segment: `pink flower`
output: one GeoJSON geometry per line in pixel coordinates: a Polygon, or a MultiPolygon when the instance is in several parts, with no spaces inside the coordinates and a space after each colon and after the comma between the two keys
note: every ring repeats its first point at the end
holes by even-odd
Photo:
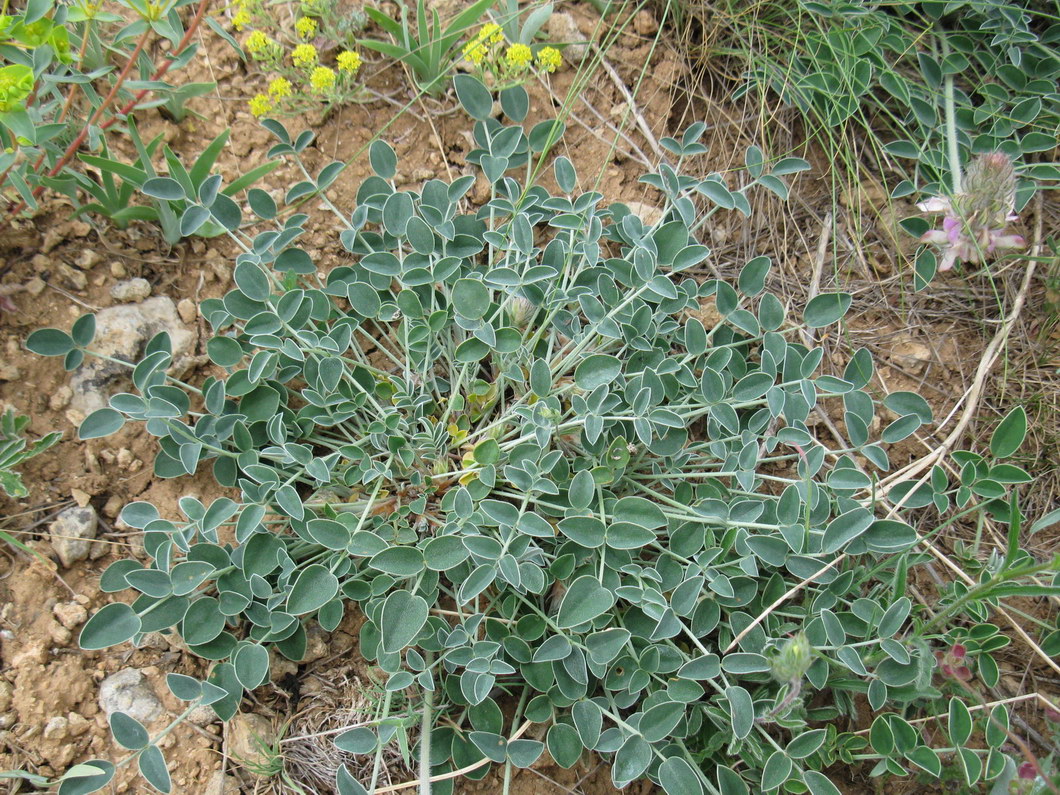
{"type": "Polygon", "coordinates": [[[1025,761],[1019,766],[1017,774],[1019,779],[1032,780],[1037,777],[1037,767],[1031,762],[1025,761]]]}
{"type": "Polygon", "coordinates": [[[947,652],[935,651],[935,657],[939,668],[945,676],[962,681],[970,681],[973,675],[967,664],[967,650],[963,644],[955,643],[947,652]]]}
{"type": "Polygon", "coordinates": [[[958,260],[975,264],[990,258],[1000,250],[1026,247],[1025,240],[1018,234],[1006,234],[1008,224],[1019,219],[1014,210],[1015,202],[1016,176],[1011,159],[1003,153],[996,152],[978,156],[968,168],[964,191],[950,198],[933,197],[917,205],[922,212],[944,214],[942,229],[930,230],[920,238],[920,242],[938,245],[942,253],[939,271],[950,270],[958,260]]]}

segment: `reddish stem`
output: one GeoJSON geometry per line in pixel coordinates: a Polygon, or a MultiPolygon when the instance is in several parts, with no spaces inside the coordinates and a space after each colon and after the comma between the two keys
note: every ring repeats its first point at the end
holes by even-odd
{"type": "MultiPolygon", "coordinates": [[[[134,50],[104,101],[98,107],[80,133],[68,147],[61,158],[46,176],[55,176],[68,164],[87,137],[91,127],[97,123],[114,99],[146,44],[151,29],[147,28],[141,36],[134,50]]],[[[174,61],[187,46],[202,20],[211,0],[201,0],[197,10],[184,35],[174,50],[174,55],[161,65],[151,77],[152,82],[158,80],[165,75],[174,61]]],[[[142,89],[111,118],[99,126],[101,130],[106,130],[121,118],[127,114],[149,93],[150,89],[142,89]]],[[[25,208],[26,204],[24,200],[8,211],[12,216],[25,208]]],[[[38,197],[45,188],[41,185],[33,190],[33,197],[38,197]]],[[[34,171],[40,165],[40,158],[34,166],[34,171]]],[[[5,170],[3,178],[8,174],[5,170]]]]}
{"type": "MultiPolygon", "coordinates": [[[[189,44],[192,37],[202,20],[209,5],[210,0],[201,0],[196,12],[190,23],[184,36],[178,44],[174,51],[175,54],[158,68],[151,78],[152,81],[160,80],[168,71],[172,64],[180,54],[189,44]]],[[[151,89],[144,89],[139,92],[108,121],[101,125],[101,129],[107,129],[122,117],[126,115],[149,93],[151,89]]]]}

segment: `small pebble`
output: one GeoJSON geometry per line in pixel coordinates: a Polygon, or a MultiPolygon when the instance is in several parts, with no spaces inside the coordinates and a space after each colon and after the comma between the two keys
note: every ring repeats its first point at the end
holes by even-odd
{"type": "Polygon", "coordinates": [[[180,318],[184,323],[190,324],[194,322],[196,318],[196,306],[194,302],[187,298],[183,298],[177,304],[177,311],[180,318]]]}
{"type": "Polygon", "coordinates": [[[60,411],[68,406],[73,394],[72,388],[68,385],[64,384],[53,393],[49,399],[49,408],[54,411],[60,411]]]}
{"type": "Polygon", "coordinates": [[[102,259],[98,251],[91,249],[84,249],[78,256],[76,260],[76,265],[83,270],[88,270],[95,266],[102,259]]]}
{"type": "Polygon", "coordinates": [[[146,279],[140,278],[135,278],[120,282],[112,287],[110,293],[115,300],[125,303],[136,302],[142,301],[150,296],[151,292],[151,285],[146,279]]]}

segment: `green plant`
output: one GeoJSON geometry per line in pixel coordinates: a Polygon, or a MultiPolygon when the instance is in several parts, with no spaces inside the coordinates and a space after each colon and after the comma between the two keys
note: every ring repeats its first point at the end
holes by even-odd
{"type": "Polygon", "coordinates": [[[535,38],[541,30],[548,22],[554,10],[553,3],[547,2],[535,3],[526,8],[520,8],[517,0],[503,0],[503,11],[497,15],[497,20],[504,32],[505,37],[509,42],[527,45],[533,44],[535,38]],[[525,18],[520,25],[520,20],[525,13],[525,18]]]}
{"type": "Polygon", "coordinates": [[[536,52],[527,44],[518,41],[506,45],[506,35],[501,26],[495,23],[487,23],[462,47],[462,53],[471,70],[480,81],[502,92],[507,88],[524,83],[535,76],[535,72],[542,74],[553,73],[562,63],[562,56],[558,49],[550,46],[538,47],[536,52]]]}
{"type": "Polygon", "coordinates": [[[162,141],[162,133],[145,145],[131,119],[127,129],[137,152],[137,158],[132,164],[111,158],[105,146],[101,155],[82,154],[79,159],[96,174],[70,172],[62,179],[48,179],[45,183],[73,198],[80,192],[95,200],[78,208],[77,214],[94,213],[110,219],[118,228],[126,228],[131,221],[151,221],[159,224],[166,242],[173,245],[188,236],[213,237],[224,234],[225,229],[220,223],[205,216],[185,196],[195,196],[195,202],[214,206],[216,217],[231,218],[238,208],[231,197],[246,189],[280,165],[279,161],[273,160],[253,169],[220,190],[220,175],[211,172],[230,135],[226,129],[208,145],[189,168],[184,166],[179,157],[166,145],[160,146],[170,177],[160,178],[152,162],[162,141]],[[131,203],[137,192],[152,199],[150,206],[131,203]]]}
{"type": "MultiPolygon", "coordinates": [[[[907,774],[910,765],[934,775],[954,747],[933,745],[906,718],[945,696],[934,653],[992,604],[1012,595],[1057,595],[1056,561],[1038,562],[1019,549],[1018,510],[1010,499],[1011,547],[976,587],[947,595],[937,612],[915,606],[906,593],[908,572],[925,558],[916,548],[931,537],[891,514],[879,519],[875,477],[856,462],[886,470],[888,454],[868,437],[877,406],[865,389],[874,374],[868,351],[856,351],[841,375],[817,374],[824,351],[800,343],[797,332],[838,322],[852,303],[844,293],[821,293],[796,322],[765,286],[770,259],[752,258],[735,284],[688,274],[711,254],[694,236],[719,210],[751,211],[747,193],[758,186],[786,196],[784,177],[808,167],[793,157],[772,164],[755,147],[746,152],[747,183],[733,188],[718,175],[694,179],[665,164],[643,179],[663,197],[663,217],[651,225],[596,192],[578,193],[575,166],[563,156],[552,160],[558,195],[514,174],[535,172],[563,132],[556,119],[523,130],[529,96],[518,86],[500,98],[511,125],[492,119],[493,95],[465,75],[456,84],[461,103],[476,120],[472,154],[491,186],[489,201],[475,212],[461,211],[472,176],[398,192],[394,151],[377,141],[352,215],[333,207],[350,261],[320,276],[310,254],[296,244],[307,216],[295,215],[251,237],[225,217],[216,218],[240,246],[231,293],[200,306],[215,332],[206,349],[223,374],[189,386],[167,375],[172,355],[165,333],[152,340],[132,375],[138,394],[120,394],[81,424],[81,438],[106,437],[132,419],[159,439],[156,475],[177,478],[209,465],[220,484],[240,489],[241,501],[180,499],[184,519],[166,519],[146,501],[126,505],[121,518],[142,531],[151,564],[118,560],[102,576],[103,591],[137,590],[136,601],[107,604],[82,628],[81,647],[100,650],[157,632],[178,632],[190,651],[214,663],[207,682],[170,677],[177,697],[208,700],[223,720],[269,675],[269,647],[295,661],[304,656],[308,621],[333,630],[351,600],[365,613],[359,651],[384,672],[385,690],[377,719],[335,738],[341,749],[375,758],[365,782],[340,768],[335,786],[345,795],[375,790],[383,747],[409,720],[404,703],[419,705],[419,791],[453,769],[479,779],[491,764],[526,768],[546,750],[560,766],[572,767],[587,749],[607,757],[617,787],[646,776],[669,793],[839,792],[823,769],[873,760],[877,773],[907,774]],[[850,445],[827,448],[806,423],[818,405],[842,415],[850,445]],[[865,696],[882,727],[870,739],[839,727],[863,709],[865,696]],[[709,297],[722,318],[708,327],[696,315],[709,297]],[[1028,579],[1051,572],[1055,581],[1036,586],[1028,579]]],[[[91,354],[91,315],[66,331],[39,329],[26,342],[38,354],[67,357],[91,354]]],[[[311,178],[300,157],[313,138],[264,121],[279,141],[272,153],[290,158],[307,174],[288,197],[323,191],[339,163],[311,178]]],[[[882,430],[883,443],[900,442],[932,419],[927,402],[902,391],[883,401],[899,417],[882,430]]],[[[998,513],[1013,481],[1008,468],[968,458],[970,495],[981,494],[998,513]]],[[[167,791],[151,738],[123,718],[117,736],[156,788],[167,791]]],[[[967,779],[1003,780],[1013,762],[993,743],[967,753],[982,765],[967,779]]],[[[704,152],[699,124],[661,143],[679,163],[704,152]]],[[[1015,414],[998,430],[992,456],[1010,456],[1027,430],[1015,414]]],[[[59,792],[80,795],[106,785],[113,768],[97,761],[98,775],[59,792]]],[[[251,192],[249,205],[263,222],[278,218],[272,198],[251,192]]],[[[931,477],[926,506],[945,498],[950,486],[931,477]]],[[[922,483],[902,485],[900,504],[922,496],[922,483]]],[[[973,654],[985,671],[986,634],[973,654]]],[[[959,714],[953,740],[971,733],[959,714]]]]}
{"type": "MultiPolygon", "coordinates": [[[[791,0],[781,3],[732,3],[703,17],[704,58],[718,64],[731,55],[739,69],[737,97],[748,96],[768,107],[773,94],[802,113],[808,138],[818,142],[838,168],[831,175],[834,196],[853,190],[864,180],[886,179],[893,199],[919,194],[961,194],[961,171],[979,155],[999,152],[1014,160],[1020,178],[1013,204],[1018,213],[1038,188],[1055,187],[1060,171],[1047,155],[1055,149],[1060,121],[1059,65],[1054,46],[1060,39],[1060,17],[1041,4],[1022,2],[906,2],[884,6],[832,0],[791,0]]],[[[934,276],[938,264],[934,253],[925,247],[915,255],[915,286],[921,290],[934,276]]],[[[916,217],[902,220],[903,228],[918,237],[928,231],[928,221],[916,217]]]]}
{"type": "Polygon", "coordinates": [[[414,23],[410,21],[408,4],[399,2],[400,20],[395,20],[379,9],[367,6],[365,10],[370,19],[392,37],[392,43],[363,38],[359,43],[362,47],[376,51],[400,61],[408,66],[422,91],[432,94],[441,94],[447,87],[446,80],[459,54],[456,45],[482,18],[496,0],[477,0],[443,25],[436,9],[428,9],[424,0],[417,0],[414,23]]]}
{"type": "Polygon", "coordinates": [[[242,49],[229,35],[224,35],[241,54],[260,64],[271,76],[267,91],[256,95],[248,102],[253,115],[295,115],[323,105],[325,114],[333,107],[344,103],[363,101],[372,96],[356,78],[362,62],[360,53],[355,50],[353,34],[363,26],[364,14],[340,13],[337,3],[330,0],[316,0],[301,3],[299,7],[302,14],[294,24],[294,34],[290,33],[290,20],[281,20],[276,11],[284,6],[252,0],[239,0],[233,22],[237,30],[249,29],[242,49]],[[322,59],[328,60],[334,67],[323,64],[322,59]],[[332,60],[331,52],[339,50],[332,60]]]}
{"type": "Polygon", "coordinates": [[[15,467],[43,452],[58,442],[62,436],[61,432],[51,432],[28,446],[23,433],[30,421],[29,417],[17,415],[13,409],[9,409],[0,416],[0,488],[10,497],[18,499],[28,496],[29,492],[18,473],[14,471],[15,467]]]}
{"type": "MultiPolygon", "coordinates": [[[[200,0],[186,28],[179,13],[191,0],[119,0],[112,7],[93,0],[56,4],[49,0],[34,0],[10,16],[6,1],[0,16],[0,192],[8,213],[36,209],[38,197],[57,180],[68,188],[84,186],[73,163],[83,148],[102,151],[106,131],[124,122],[132,111],[162,105],[178,120],[185,112],[184,101],[213,89],[213,83],[186,84],[176,89],[163,79],[194,57],[198,46],[191,42],[210,0],[200,0]],[[154,43],[166,40],[170,52],[157,65],[148,55],[154,43]],[[117,11],[131,12],[136,19],[129,23],[117,11]],[[110,63],[112,56],[120,59],[120,69],[110,63]]],[[[79,193],[72,189],[64,190],[77,207],[79,193]]]]}

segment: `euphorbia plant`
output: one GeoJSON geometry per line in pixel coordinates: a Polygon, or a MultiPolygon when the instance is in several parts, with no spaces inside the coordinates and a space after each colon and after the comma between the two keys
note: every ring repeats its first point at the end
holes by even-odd
{"type": "MultiPolygon", "coordinates": [[[[151,342],[132,374],[137,393],[121,393],[80,427],[83,439],[109,435],[133,419],[159,440],[156,475],[177,478],[206,467],[240,499],[180,500],[183,517],[164,517],[148,502],[131,503],[121,517],[142,532],[150,563],[116,561],[102,577],[104,591],[138,591],[135,601],[107,604],[90,619],[79,638],[85,650],[141,641],[148,632],[178,633],[191,652],[214,663],[207,682],[171,675],[172,692],[227,719],[269,673],[269,650],[301,660],[311,621],[334,630],[352,600],[365,613],[359,651],[385,674],[382,717],[335,737],[339,749],[376,756],[371,777],[359,782],[341,768],[335,787],[343,795],[375,790],[383,747],[418,714],[420,791],[456,769],[480,778],[491,765],[532,766],[544,751],[569,768],[588,750],[608,758],[616,787],[646,776],[672,795],[777,791],[837,793],[824,769],[837,760],[877,759],[881,773],[911,763],[932,772],[940,758],[898,712],[937,699],[931,638],[907,630],[917,617],[903,589],[919,535],[909,523],[874,515],[873,478],[854,457],[886,470],[888,455],[868,437],[877,405],[867,392],[872,361],[860,350],[839,375],[817,374],[824,353],[799,341],[798,330],[838,322],[851,303],[844,293],[822,293],[796,322],[764,287],[771,262],[759,256],[744,266],[735,284],[690,275],[711,253],[694,234],[720,207],[750,210],[746,194],[758,184],[785,194],[781,177],[807,167],[800,159],[771,163],[752,148],[745,185],[733,189],[718,175],[690,177],[665,164],[643,179],[663,196],[663,216],[652,225],[593,191],[581,191],[573,163],[560,156],[551,161],[558,194],[514,175],[536,173],[563,130],[555,119],[524,129],[528,95],[517,86],[500,97],[512,125],[491,118],[493,96],[473,78],[461,77],[456,91],[476,122],[471,155],[490,183],[490,199],[475,211],[463,202],[473,176],[397,191],[394,150],[377,142],[352,214],[334,208],[346,261],[324,274],[298,242],[307,216],[295,215],[250,237],[237,216],[215,218],[238,244],[233,291],[200,307],[216,333],[206,346],[216,370],[196,387],[169,377],[170,345],[164,333],[151,342]],[[885,723],[872,742],[835,728],[864,692],[885,723]],[[806,424],[818,404],[843,415],[850,445],[825,447],[806,424]],[[698,313],[703,299],[713,300],[721,319],[705,326],[698,313]]],[[[169,789],[163,761],[144,728],[123,715],[112,726],[154,787],[169,789]]],[[[28,345],[42,354],[69,356],[91,351],[92,323],[88,315],[71,332],[36,331],[28,345]]],[[[923,399],[896,392],[885,403],[899,417],[882,432],[885,441],[901,440],[931,418],[923,399]]],[[[296,161],[313,138],[265,121],[279,141],[272,153],[296,161]]],[[[701,153],[702,124],[663,144],[681,162],[701,153]]],[[[292,200],[327,188],[342,166],[334,162],[288,191],[292,200]]],[[[279,217],[273,198],[252,189],[248,202],[262,222],[279,217]]],[[[971,752],[985,777],[1001,776],[992,748],[971,752]]],[[[95,761],[81,790],[106,784],[114,767],[95,761]]]]}
{"type": "Polygon", "coordinates": [[[121,126],[133,110],[162,106],[178,120],[185,115],[185,101],[213,89],[213,83],[190,83],[177,87],[164,82],[167,75],[189,62],[199,47],[193,38],[209,7],[209,0],[198,0],[185,25],[179,12],[196,0],[116,0],[113,6],[91,0],[57,4],[50,0],[41,0],[7,15],[8,4],[0,16],[0,195],[7,215],[36,208],[38,199],[48,188],[66,194],[77,206],[80,195],[78,158],[84,149],[101,153],[105,131],[121,126]],[[170,51],[155,63],[148,55],[153,44],[166,41],[170,51]],[[114,12],[125,11],[131,19],[114,12]]]}

